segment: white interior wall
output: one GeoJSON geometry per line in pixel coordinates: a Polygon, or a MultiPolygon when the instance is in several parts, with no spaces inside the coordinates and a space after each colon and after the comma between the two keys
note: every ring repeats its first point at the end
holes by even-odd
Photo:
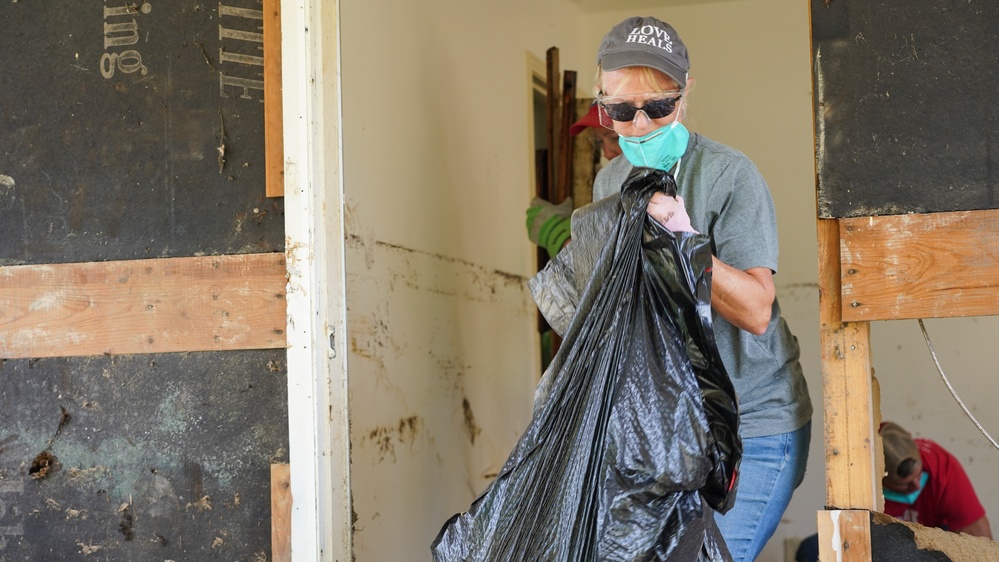
{"type": "Polygon", "coordinates": [[[581,36],[579,10],[571,2],[522,0],[488,3],[452,0],[418,3],[401,0],[341,0],[344,177],[351,435],[351,490],[355,515],[354,553],[359,562],[431,560],[429,546],[446,519],[466,507],[497,473],[529,421],[534,387],[540,374],[536,309],[524,285],[533,272],[535,249],[525,235],[524,212],[533,194],[530,184],[528,51],[543,62],[548,47],[559,46],[561,69],[580,68],[581,36]]]}
{"type": "MultiPolygon", "coordinates": [[[[771,186],[777,208],[782,250],[777,286],[783,309],[802,346],[802,359],[816,408],[809,471],[761,561],[783,561],[783,539],[814,533],[816,511],[824,505],[824,487],[810,63],[807,3],[791,0],[728,0],[695,3],[673,0],[668,7],[582,14],[574,2],[517,0],[490,4],[445,0],[417,5],[399,0],[341,0],[344,176],[352,452],[352,493],[356,515],[355,554],[357,561],[429,560],[428,545],[446,518],[466,506],[491,480],[529,419],[530,401],[537,374],[534,306],[522,284],[532,271],[534,250],[526,240],[522,218],[529,197],[528,116],[525,50],[543,60],[548,46],[560,47],[561,68],[578,70],[580,96],[589,90],[596,45],[606,29],[630,14],[654,15],[674,24],[690,48],[696,87],[691,99],[690,128],[748,153],[771,186]]],[[[995,485],[986,477],[995,454],[958,410],[938,379],[915,322],[876,323],[873,330],[874,363],[883,386],[882,411],[915,432],[935,438],[964,460],[989,509],[995,485]]],[[[980,366],[990,364],[995,319],[962,319],[928,322],[940,359],[990,427],[984,400],[991,395],[980,366]]]]}

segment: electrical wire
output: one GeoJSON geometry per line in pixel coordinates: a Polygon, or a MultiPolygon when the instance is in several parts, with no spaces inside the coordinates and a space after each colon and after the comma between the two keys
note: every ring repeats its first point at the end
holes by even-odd
{"type": "Polygon", "coordinates": [[[999,445],[984,428],[965,405],[956,392],[950,383],[943,370],[938,360],[927,332],[922,319],[918,319],[919,325],[937,370],[951,394],[966,414],[981,432],[991,443],[997,449],[999,449],[999,445]]]}

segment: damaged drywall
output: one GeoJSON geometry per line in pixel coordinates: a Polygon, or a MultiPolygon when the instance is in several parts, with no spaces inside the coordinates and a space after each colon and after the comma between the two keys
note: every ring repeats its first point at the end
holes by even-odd
{"type": "Polygon", "coordinates": [[[950,532],[937,528],[926,527],[915,523],[899,520],[878,512],[871,512],[871,528],[872,558],[879,561],[890,562],[978,562],[986,560],[999,560],[999,543],[986,538],[950,532]]]}

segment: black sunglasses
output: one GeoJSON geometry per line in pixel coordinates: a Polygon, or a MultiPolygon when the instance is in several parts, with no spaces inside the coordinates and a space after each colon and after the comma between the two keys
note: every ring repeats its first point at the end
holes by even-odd
{"type": "Polygon", "coordinates": [[[639,110],[643,111],[652,120],[665,117],[673,113],[676,108],[676,104],[682,96],[682,94],[674,97],[667,97],[653,98],[646,100],[642,107],[637,107],[633,104],[624,102],[620,103],[607,103],[600,100],[600,106],[604,111],[613,121],[626,122],[632,121],[639,110]]]}

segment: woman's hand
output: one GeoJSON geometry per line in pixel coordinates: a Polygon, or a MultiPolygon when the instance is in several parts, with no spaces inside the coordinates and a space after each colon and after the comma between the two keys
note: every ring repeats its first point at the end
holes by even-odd
{"type": "Polygon", "coordinates": [[[698,233],[692,227],[681,196],[671,197],[660,192],[656,192],[652,197],[647,207],[647,213],[666,228],[671,231],[693,232],[698,233]]]}

